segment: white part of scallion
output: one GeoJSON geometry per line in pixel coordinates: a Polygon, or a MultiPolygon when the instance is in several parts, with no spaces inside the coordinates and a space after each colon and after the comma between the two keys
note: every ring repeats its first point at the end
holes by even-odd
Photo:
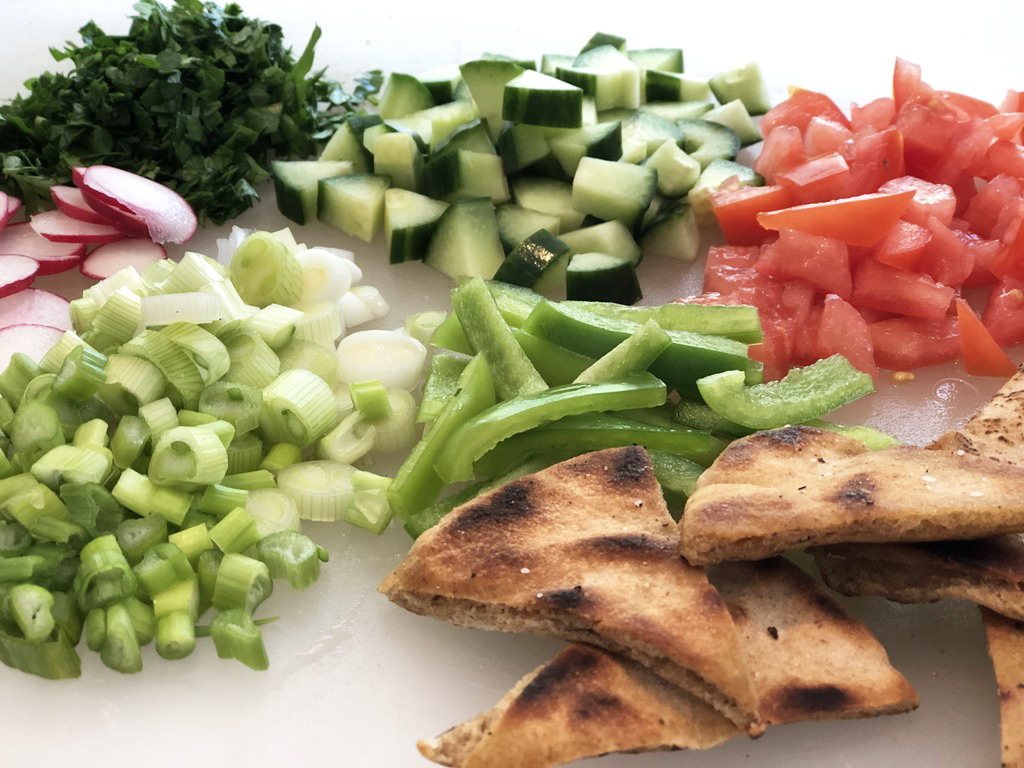
{"type": "Polygon", "coordinates": [[[377,379],[388,389],[400,389],[412,391],[419,382],[426,359],[426,348],[421,342],[399,331],[373,329],[350,333],[339,342],[337,352],[339,363],[339,380],[346,383],[377,379]]]}
{"type": "Polygon", "coordinates": [[[419,436],[418,424],[416,420],[418,405],[415,397],[408,391],[401,389],[389,389],[387,395],[391,409],[388,415],[374,419],[370,422],[376,433],[374,452],[391,453],[410,450],[419,436]]]}
{"type": "Polygon", "coordinates": [[[354,468],[346,464],[327,460],[312,460],[291,465],[281,470],[278,475],[278,487],[290,496],[295,503],[301,519],[316,521],[335,521],[340,520],[351,501],[353,493],[351,478],[354,468]]]}
{"type": "Polygon", "coordinates": [[[352,328],[386,316],[390,308],[376,287],[365,285],[356,285],[340,298],[341,310],[346,328],[352,328]]]}
{"type": "Polygon", "coordinates": [[[224,306],[219,296],[211,292],[193,291],[180,293],[151,295],[142,297],[141,301],[142,317],[142,324],[147,327],[163,326],[176,322],[186,322],[200,325],[220,320],[224,311],[224,306]]]}
{"type": "Polygon", "coordinates": [[[358,265],[355,260],[355,255],[352,251],[338,248],[322,246],[317,246],[324,250],[339,256],[343,259],[342,265],[350,272],[351,277],[350,284],[355,285],[359,283],[363,277],[363,271],[358,265]]]}
{"type": "Polygon", "coordinates": [[[298,508],[292,496],[279,488],[261,488],[248,491],[245,508],[255,522],[261,538],[276,532],[289,530],[296,531],[301,531],[301,523],[298,508]]]}
{"type": "Polygon", "coordinates": [[[353,276],[352,272],[346,265],[341,255],[322,248],[315,247],[296,252],[296,256],[303,273],[303,289],[300,301],[300,307],[323,301],[335,301],[348,292],[352,284],[353,276]]]}
{"type": "Polygon", "coordinates": [[[316,453],[319,458],[333,461],[344,464],[353,464],[368,454],[376,446],[377,430],[373,425],[369,424],[363,414],[354,410],[346,416],[332,429],[317,442],[316,453]]]}

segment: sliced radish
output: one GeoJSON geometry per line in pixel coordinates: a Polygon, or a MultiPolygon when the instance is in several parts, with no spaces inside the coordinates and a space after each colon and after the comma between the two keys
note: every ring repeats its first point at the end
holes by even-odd
{"type": "Polygon", "coordinates": [[[85,243],[54,243],[35,232],[27,221],[7,225],[0,233],[0,254],[12,254],[29,257],[39,263],[39,275],[48,275],[68,270],[79,264],[86,251],[85,243]]]}
{"type": "Polygon", "coordinates": [[[55,185],[50,188],[51,196],[59,210],[74,219],[90,223],[111,225],[110,219],[102,215],[89,206],[80,190],[76,187],[65,185],[55,185]]]}
{"type": "Polygon", "coordinates": [[[140,274],[149,263],[167,258],[167,253],[163,246],[147,239],[131,238],[98,246],[82,260],[79,268],[83,275],[96,280],[104,279],[126,267],[133,266],[140,274]]]}
{"type": "Polygon", "coordinates": [[[100,224],[82,221],[74,218],[59,210],[51,210],[34,214],[29,221],[31,228],[49,241],[67,243],[110,243],[124,238],[125,234],[120,230],[108,224],[100,224]]]}
{"type": "Polygon", "coordinates": [[[136,174],[106,165],[88,166],[81,175],[80,189],[89,203],[98,201],[112,207],[126,210],[146,222],[150,238],[156,242],[185,243],[194,235],[198,225],[194,211],[184,198],[164,185],[136,174]]]}
{"type": "Polygon", "coordinates": [[[6,370],[14,353],[21,352],[27,355],[38,363],[42,358],[64,335],[65,331],[59,328],[42,325],[22,323],[0,329],[0,371],[6,370]]]}
{"type": "Polygon", "coordinates": [[[49,326],[68,330],[72,328],[69,311],[69,301],[63,297],[49,291],[32,288],[28,288],[0,299],[0,328],[27,323],[49,326]]]}
{"type": "Polygon", "coordinates": [[[13,216],[22,208],[22,202],[20,199],[7,195],[6,217],[5,221],[10,221],[13,216]]]}
{"type": "Polygon", "coordinates": [[[9,254],[0,254],[0,297],[8,296],[29,287],[41,269],[35,260],[25,256],[9,254]]]}

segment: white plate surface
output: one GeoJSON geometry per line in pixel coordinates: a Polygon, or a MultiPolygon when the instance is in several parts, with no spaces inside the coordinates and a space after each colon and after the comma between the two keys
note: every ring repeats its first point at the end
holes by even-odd
{"type": "MultiPolygon", "coordinates": [[[[422,766],[414,744],[490,707],[514,682],[561,647],[553,641],[454,628],[391,606],[374,588],[408,549],[408,537],[397,527],[379,538],[348,526],[319,524],[308,529],[332,554],[321,581],[304,594],[280,588],[261,612],[281,619],[264,630],[272,668],[263,674],[217,658],[208,642],[185,662],[165,662],[147,647],[141,675],[116,675],[86,651],[81,679],[49,683],[0,667],[2,766],[52,766],[69,757],[77,766],[128,765],[266,766],[317,763],[341,766],[422,766]]],[[[1008,88],[1024,89],[1024,60],[1018,44],[1024,9],[1016,0],[918,4],[871,1],[842,6],[817,2],[590,5],[529,2],[461,4],[271,2],[248,0],[246,12],[281,23],[293,48],[300,51],[316,22],[324,29],[316,63],[341,80],[373,67],[412,73],[494,52],[527,56],[575,50],[596,30],[625,34],[632,47],[683,46],[689,73],[704,76],[758,60],[779,101],[790,83],[828,92],[843,106],[887,94],[896,55],[921,64],[928,83],[998,102],[1008,88]]],[[[774,729],[757,741],[739,739],[709,752],[607,756],[586,763],[607,768],[654,766],[801,768],[862,768],[897,765],[998,766],[999,752],[996,691],[976,608],[960,602],[909,608],[867,599],[844,601],[874,631],[921,696],[921,707],[911,714],[862,721],[805,723],[774,729]]],[[[54,66],[46,48],[77,37],[76,30],[91,17],[110,33],[125,32],[130,3],[101,0],[94,2],[0,0],[0,99],[12,96],[26,78],[54,66]]],[[[920,444],[963,419],[990,396],[1000,381],[966,378],[955,365],[922,372],[913,384],[888,387],[843,412],[843,421],[863,420],[920,444]]],[[[387,267],[379,243],[369,248],[319,224],[295,230],[303,242],[348,247],[393,307],[387,325],[398,326],[408,312],[447,305],[448,281],[418,263],[387,267]]],[[[646,261],[640,273],[649,303],[673,298],[699,286],[699,276],[678,263],[646,261]]],[[[269,198],[242,218],[240,225],[273,229],[287,224],[269,198]]],[[[213,242],[224,230],[203,230],[188,247],[213,254],[213,242]]],[[[83,285],[72,275],[41,283],[71,292],[83,285]]]]}

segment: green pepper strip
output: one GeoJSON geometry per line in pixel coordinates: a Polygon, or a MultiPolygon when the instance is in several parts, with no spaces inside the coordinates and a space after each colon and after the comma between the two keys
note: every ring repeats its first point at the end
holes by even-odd
{"type": "Polygon", "coordinates": [[[594,384],[569,384],[497,403],[460,426],[445,443],[434,464],[439,477],[446,482],[458,482],[472,480],[474,476],[473,463],[504,439],[564,416],[601,411],[609,411],[657,406],[665,402],[667,394],[664,382],[649,373],[642,373],[594,384]]]}
{"type": "Polygon", "coordinates": [[[791,370],[782,380],[746,387],[741,372],[723,372],[700,379],[697,383],[700,394],[711,408],[729,420],[752,429],[769,429],[791,424],[801,423],[833,410],[874,391],[872,376],[856,369],[842,355],[834,355],[802,368],[791,370]]]}

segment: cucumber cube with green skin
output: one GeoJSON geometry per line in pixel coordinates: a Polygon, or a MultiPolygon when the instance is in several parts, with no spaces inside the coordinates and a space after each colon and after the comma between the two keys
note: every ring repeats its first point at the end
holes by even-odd
{"type": "Polygon", "coordinates": [[[450,204],[438,220],[437,227],[430,241],[424,262],[441,273],[454,279],[464,276],[479,276],[490,279],[504,260],[505,255],[498,232],[497,219],[493,202],[488,197],[457,200],[450,204]]]}
{"type": "Polygon", "coordinates": [[[687,193],[687,201],[691,206],[700,224],[714,222],[714,215],[710,201],[709,192],[718,188],[727,180],[734,177],[741,186],[764,186],[765,178],[749,167],[731,160],[721,159],[714,159],[705,167],[693,188],[687,193]]]}
{"type": "Polygon", "coordinates": [[[319,159],[323,161],[346,160],[352,162],[352,173],[359,173],[370,171],[371,161],[370,155],[363,143],[363,135],[366,130],[374,125],[380,124],[384,120],[378,114],[371,115],[351,115],[336,130],[323,149],[319,159]]]}
{"type": "Polygon", "coordinates": [[[478,117],[459,125],[444,138],[433,146],[431,155],[436,156],[452,150],[461,149],[492,154],[497,154],[497,150],[486,123],[483,119],[478,117]]]}
{"type": "Polygon", "coordinates": [[[741,145],[740,139],[736,132],[726,125],[701,118],[677,120],[677,124],[683,132],[682,148],[692,157],[700,163],[702,168],[706,168],[711,161],[717,159],[734,160],[738,153],[741,145]]]}
{"type": "Polygon", "coordinates": [[[404,132],[390,132],[378,136],[373,142],[374,174],[391,177],[392,186],[414,191],[419,189],[424,162],[422,154],[414,136],[404,132]]]}
{"type": "Polygon", "coordinates": [[[609,105],[633,109],[641,104],[641,90],[642,70],[619,48],[613,45],[600,45],[581,52],[574,61],[574,68],[594,72],[610,72],[616,74],[615,92],[609,105]]]}
{"type": "Polygon", "coordinates": [[[629,305],[634,304],[642,298],[642,292],[636,273],[635,264],[625,258],[596,252],[574,253],[568,264],[565,277],[566,298],[570,300],[595,301],[605,301],[629,305]]]}
{"type": "Polygon", "coordinates": [[[457,100],[423,109],[400,118],[389,119],[389,124],[402,130],[412,131],[421,137],[427,147],[433,149],[459,127],[471,121],[479,118],[480,114],[475,103],[469,100],[457,100]]]}
{"type": "Polygon", "coordinates": [[[321,179],[353,173],[353,162],[341,160],[330,161],[312,160],[274,160],[272,164],[273,179],[278,208],[283,215],[299,224],[305,224],[317,219],[318,184],[321,179]]]}
{"type": "Polygon", "coordinates": [[[622,121],[612,121],[556,133],[550,137],[551,150],[568,177],[575,175],[580,160],[584,155],[609,160],[618,160],[622,154],[622,121]]]}
{"type": "Polygon", "coordinates": [[[644,72],[644,94],[647,102],[698,101],[710,101],[714,98],[707,80],[679,73],[651,69],[644,72]]]}
{"type": "Polygon", "coordinates": [[[755,61],[746,65],[709,77],[709,85],[719,103],[724,104],[735,99],[740,99],[751,115],[765,114],[770,109],[771,104],[766,83],[759,65],[755,61]]]}
{"type": "Polygon", "coordinates": [[[420,73],[416,77],[427,89],[433,98],[435,104],[444,104],[455,99],[459,84],[462,80],[462,76],[457,65],[446,65],[420,73]]]}
{"type": "Polygon", "coordinates": [[[460,71],[471,95],[479,110],[480,115],[486,122],[491,133],[492,138],[496,139],[501,130],[505,86],[510,81],[521,75],[525,70],[516,62],[494,59],[478,59],[460,65],[460,71]]]}
{"type": "Polygon", "coordinates": [[[657,171],[650,167],[586,157],[581,160],[572,184],[572,207],[578,211],[605,220],[617,219],[628,227],[634,226],[649,206],[657,189],[657,171]]]}
{"type": "Polygon", "coordinates": [[[742,101],[738,98],[710,110],[702,115],[702,119],[721,124],[728,127],[736,133],[742,146],[747,146],[762,140],[761,133],[742,101]]]}
{"type": "Polygon", "coordinates": [[[684,73],[684,56],[682,48],[649,48],[643,49],[626,50],[626,55],[636,64],[644,70],[675,73],[684,73]]]}
{"type": "Polygon", "coordinates": [[[611,220],[581,228],[564,234],[560,238],[575,252],[599,252],[627,259],[637,265],[641,259],[641,249],[628,228],[621,221],[611,220]]]}
{"type": "Polygon", "coordinates": [[[580,227],[584,218],[584,213],[574,208],[572,198],[572,183],[563,180],[529,176],[520,176],[513,179],[510,183],[513,200],[522,207],[558,217],[560,221],[560,231],[563,233],[571,231],[580,227]]]}
{"type": "Polygon", "coordinates": [[[527,237],[509,253],[494,275],[494,280],[526,287],[535,287],[540,278],[551,270],[557,270],[560,261],[564,268],[572,252],[568,245],[550,232],[540,229],[527,237]]]}
{"type": "Polygon", "coordinates": [[[627,47],[627,43],[626,38],[612,33],[596,32],[589,39],[581,49],[580,53],[582,54],[600,47],[608,46],[620,52],[626,51],[627,47]]]}
{"type": "Polygon", "coordinates": [[[693,187],[701,173],[701,166],[698,160],[690,157],[675,141],[667,140],[645,160],[645,164],[655,169],[659,175],[657,184],[659,193],[670,198],[677,198],[683,196],[693,187]]]}
{"type": "Polygon", "coordinates": [[[648,102],[640,107],[640,111],[651,113],[672,120],[699,118],[716,106],[710,96],[706,99],[702,99],[682,101],[654,102],[648,102]]]}
{"type": "Polygon", "coordinates": [[[395,72],[389,76],[380,93],[378,104],[378,111],[381,117],[385,119],[402,117],[435,105],[434,99],[428,87],[414,76],[406,73],[395,72]]]}
{"type": "Polygon", "coordinates": [[[394,264],[412,260],[422,260],[426,254],[431,239],[437,227],[438,221],[448,205],[416,192],[394,187],[386,190],[384,194],[384,216],[383,225],[386,245],[390,263],[394,264]]]}
{"type": "Polygon", "coordinates": [[[510,252],[531,234],[542,229],[556,236],[560,233],[560,220],[557,216],[529,209],[512,202],[507,202],[498,206],[496,211],[499,234],[503,247],[506,253],[510,252]]]}
{"type": "Polygon", "coordinates": [[[366,242],[371,242],[383,223],[384,195],[391,183],[389,177],[368,173],[322,179],[319,183],[318,218],[325,223],[366,242]]]}
{"type": "Polygon", "coordinates": [[[500,156],[459,149],[436,156],[426,163],[423,170],[423,191],[431,197],[448,202],[458,199],[488,197],[496,204],[509,200],[509,188],[500,156]]]}
{"type": "Polygon", "coordinates": [[[558,67],[571,67],[576,57],[570,54],[543,54],[540,63],[540,71],[544,74],[554,76],[558,67]]]}
{"type": "Polygon", "coordinates": [[[671,205],[667,210],[660,212],[648,226],[640,238],[640,248],[645,257],[651,256],[655,258],[671,258],[686,262],[693,262],[699,254],[701,241],[699,226],[695,215],[688,204],[671,205]]]}
{"type": "Polygon", "coordinates": [[[504,85],[501,118],[515,122],[556,127],[573,128],[583,126],[584,110],[584,91],[578,87],[533,70],[526,70],[504,85]]]}

